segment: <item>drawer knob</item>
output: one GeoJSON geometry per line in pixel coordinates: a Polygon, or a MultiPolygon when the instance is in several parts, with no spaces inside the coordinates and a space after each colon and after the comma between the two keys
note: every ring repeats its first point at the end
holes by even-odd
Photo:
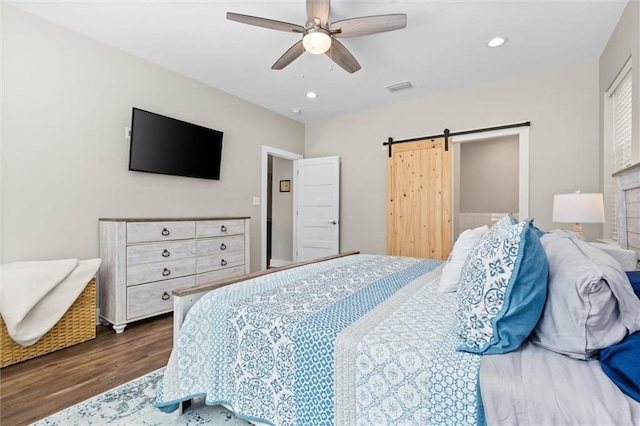
{"type": "Polygon", "coordinates": [[[220,247],[221,250],[226,250],[227,247],[223,242],[220,247]]]}
{"type": "Polygon", "coordinates": [[[171,271],[167,268],[164,268],[162,272],[163,277],[164,276],[166,276],[170,275],[171,271]]]}
{"type": "Polygon", "coordinates": [[[221,229],[221,232],[225,232],[227,231],[227,227],[223,225],[222,225],[220,229],[221,229]]]}
{"type": "Polygon", "coordinates": [[[221,266],[225,266],[227,265],[227,261],[223,259],[221,261],[221,266]]]}
{"type": "Polygon", "coordinates": [[[170,256],[170,252],[168,250],[164,249],[162,253],[162,257],[166,257],[165,258],[170,256]]]}
{"type": "Polygon", "coordinates": [[[170,295],[165,291],[162,296],[162,300],[166,301],[167,300],[170,298],[170,295]]]}
{"type": "Polygon", "coordinates": [[[167,236],[171,233],[170,232],[167,228],[163,228],[163,231],[162,229],[161,233],[163,236],[167,236]]]}

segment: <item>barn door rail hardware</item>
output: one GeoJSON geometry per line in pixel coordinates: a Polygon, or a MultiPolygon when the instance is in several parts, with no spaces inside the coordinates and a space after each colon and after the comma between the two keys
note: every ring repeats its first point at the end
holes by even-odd
{"type": "Polygon", "coordinates": [[[492,131],[529,126],[531,125],[530,121],[523,122],[505,125],[490,127],[467,130],[452,132],[448,129],[444,129],[443,134],[430,135],[411,138],[407,139],[395,140],[390,136],[387,141],[383,142],[383,146],[388,146],[388,156],[392,157],[392,146],[396,144],[419,141],[427,139],[445,138],[445,150],[448,150],[449,142],[450,137],[483,132],[492,131]]]}

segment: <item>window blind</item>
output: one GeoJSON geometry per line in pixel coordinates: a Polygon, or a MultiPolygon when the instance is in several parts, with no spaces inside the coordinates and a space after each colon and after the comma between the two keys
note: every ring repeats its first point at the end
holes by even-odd
{"type": "MultiPolygon", "coordinates": [[[[619,79],[610,94],[612,105],[612,136],[613,158],[613,171],[614,173],[631,165],[632,161],[632,77],[630,66],[623,69],[622,79],[619,79]]],[[[611,182],[613,197],[613,204],[610,208],[610,215],[612,227],[612,238],[617,239],[617,191],[615,179],[611,178],[611,182]]]]}

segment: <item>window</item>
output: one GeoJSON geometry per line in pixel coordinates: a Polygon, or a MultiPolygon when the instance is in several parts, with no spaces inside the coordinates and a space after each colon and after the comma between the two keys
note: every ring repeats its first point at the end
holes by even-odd
{"type": "MultiPolygon", "coordinates": [[[[632,165],[632,84],[631,59],[627,63],[617,77],[606,94],[607,113],[610,125],[606,126],[607,138],[610,142],[612,150],[611,165],[611,174],[632,165]]],[[[611,235],[613,239],[617,239],[617,191],[615,179],[609,177],[611,195],[608,208],[610,213],[611,235]]]]}

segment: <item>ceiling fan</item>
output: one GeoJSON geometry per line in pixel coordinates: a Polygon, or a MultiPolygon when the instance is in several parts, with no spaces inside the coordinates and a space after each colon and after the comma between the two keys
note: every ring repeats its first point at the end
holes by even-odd
{"type": "Polygon", "coordinates": [[[393,14],[359,17],[329,23],[330,5],[330,0],[306,0],[307,21],[305,26],[264,18],[228,12],[226,16],[229,20],[265,28],[302,34],[302,39],[295,44],[276,61],[271,68],[278,70],[283,69],[306,51],[315,54],[325,53],[333,61],[349,73],[354,73],[362,68],[354,57],[337,38],[356,37],[401,29],[406,27],[407,18],[406,14],[393,14]]]}

